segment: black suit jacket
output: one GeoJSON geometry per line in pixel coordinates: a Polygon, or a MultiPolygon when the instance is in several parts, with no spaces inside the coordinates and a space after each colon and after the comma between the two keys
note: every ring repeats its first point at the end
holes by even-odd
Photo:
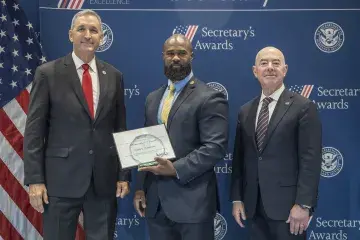
{"type": "MultiPolygon", "coordinates": [[[[228,103],[223,94],[214,90],[199,80],[192,78],[182,91],[174,103],[169,114],[169,118],[167,128],[169,136],[177,158],[173,163],[180,179],[174,177],[156,176],[151,173],[139,172],[137,178],[137,190],[145,190],[147,200],[146,217],[151,218],[155,216],[160,202],[167,217],[175,222],[188,223],[195,223],[212,220],[218,208],[217,182],[214,167],[226,154],[228,138],[228,103]]],[[[166,87],[165,85],[159,89],[149,94],[146,100],[145,115],[145,126],[158,125],[157,113],[166,87]]]]}
{"type": "Polygon", "coordinates": [[[267,216],[275,220],[287,220],[291,209],[294,204],[302,204],[314,207],[316,205],[322,158],[322,132],[321,125],[316,107],[314,103],[298,94],[289,91],[285,89],[278,101],[270,121],[267,134],[262,152],[258,152],[255,140],[255,120],[260,96],[243,105],[239,113],[234,148],[234,154],[232,166],[231,195],[231,201],[239,200],[244,201],[247,217],[252,218],[255,212],[258,194],[258,187],[260,186],[262,200],[267,216]]]}
{"type": "Polygon", "coordinates": [[[112,133],[126,130],[126,120],[124,100],[124,91],[122,74],[112,66],[100,60],[96,59],[99,82],[100,93],[98,106],[95,118],[91,119],[80,81],[71,54],[66,56],[39,66],[36,71],[30,96],[30,102],[24,137],[24,154],[25,184],[45,183],[49,195],[53,196],[70,198],[83,196],[87,190],[93,175],[95,190],[97,194],[107,196],[114,196],[116,192],[116,180],[130,180],[130,172],[121,172],[112,133]]]}

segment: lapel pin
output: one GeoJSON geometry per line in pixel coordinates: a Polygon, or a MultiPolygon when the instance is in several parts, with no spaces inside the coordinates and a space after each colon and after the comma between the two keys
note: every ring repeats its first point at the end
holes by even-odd
{"type": "Polygon", "coordinates": [[[195,83],[193,79],[190,83],[192,85],[195,83]]]}
{"type": "Polygon", "coordinates": [[[102,72],[105,76],[106,75],[106,71],[103,70],[102,72]]]}
{"type": "Polygon", "coordinates": [[[285,105],[289,105],[291,103],[289,102],[285,102],[285,105]]]}

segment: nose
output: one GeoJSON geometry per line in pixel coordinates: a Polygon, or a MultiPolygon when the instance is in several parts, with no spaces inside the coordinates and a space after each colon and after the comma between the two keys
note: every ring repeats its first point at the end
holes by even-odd
{"type": "Polygon", "coordinates": [[[85,33],[85,38],[90,39],[91,37],[90,31],[88,30],[86,30],[85,33]]]}
{"type": "Polygon", "coordinates": [[[270,62],[268,65],[268,70],[272,70],[270,71],[274,70],[274,67],[272,63],[270,62]]]}
{"type": "Polygon", "coordinates": [[[179,56],[176,54],[175,54],[172,60],[174,62],[179,62],[180,60],[179,56]]]}

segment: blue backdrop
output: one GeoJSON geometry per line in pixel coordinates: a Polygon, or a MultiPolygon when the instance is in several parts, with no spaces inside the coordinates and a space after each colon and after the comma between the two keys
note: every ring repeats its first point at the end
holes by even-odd
{"type": "MultiPolygon", "coordinates": [[[[289,69],[285,82],[286,87],[302,94],[317,103],[323,123],[323,158],[318,207],[308,232],[308,239],[360,239],[360,164],[357,149],[360,145],[358,128],[360,87],[359,80],[359,59],[360,53],[358,24],[360,20],[360,2],[353,0],[330,1],[326,0],[307,0],[297,1],[275,0],[78,0],[43,0],[32,2],[20,1],[41,37],[42,45],[49,61],[70,53],[72,46],[68,39],[68,32],[72,17],[78,10],[73,8],[90,8],[96,10],[102,18],[107,41],[101,46],[97,56],[112,64],[125,74],[127,118],[129,130],[143,126],[144,104],[146,95],[166,82],[163,72],[163,63],[161,58],[162,44],[172,33],[194,29],[192,34],[195,57],[193,64],[194,75],[206,82],[216,82],[211,85],[227,94],[230,106],[230,142],[227,156],[215,168],[220,188],[221,202],[221,211],[214,221],[216,240],[246,239],[247,230],[237,226],[231,214],[231,204],[228,200],[233,144],[237,113],[240,106],[260,93],[260,88],[251,71],[256,53],[265,46],[272,45],[280,49],[284,52],[289,69]]],[[[115,239],[129,240],[136,239],[148,239],[145,221],[138,216],[132,205],[133,192],[124,200],[119,201],[119,206],[115,239]]]]}

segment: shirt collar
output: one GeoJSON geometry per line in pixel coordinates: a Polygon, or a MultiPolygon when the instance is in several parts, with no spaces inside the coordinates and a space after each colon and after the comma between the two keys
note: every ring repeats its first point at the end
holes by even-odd
{"type": "MultiPolygon", "coordinates": [[[[189,75],[185,78],[181,80],[174,83],[175,88],[175,92],[177,92],[181,90],[189,81],[193,76],[193,72],[191,71],[189,75]]],[[[168,85],[169,87],[172,82],[171,80],[168,80],[168,85]]]]}
{"type": "MultiPolygon", "coordinates": [[[[72,55],[72,57],[75,64],[76,69],[82,68],[82,66],[84,63],[74,52],[73,50],[72,55]]],[[[96,65],[95,56],[94,57],[88,64],[90,68],[90,70],[91,70],[96,73],[97,67],[96,69],[96,65]]]]}
{"type": "MultiPolygon", "coordinates": [[[[285,89],[285,87],[283,83],[282,86],[269,96],[268,96],[269,98],[270,96],[273,100],[273,101],[277,102],[280,97],[280,96],[285,89]]],[[[261,99],[260,97],[260,102],[263,101],[264,98],[268,97],[266,96],[265,96],[263,92],[262,91],[261,99]]]]}

